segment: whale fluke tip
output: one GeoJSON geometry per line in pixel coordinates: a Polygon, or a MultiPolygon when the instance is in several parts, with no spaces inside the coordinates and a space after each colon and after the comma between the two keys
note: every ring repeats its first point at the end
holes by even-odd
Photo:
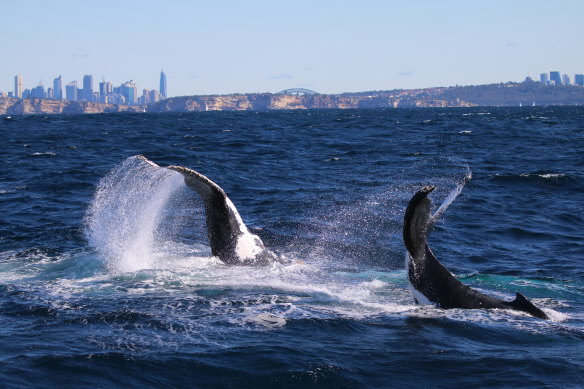
{"type": "Polygon", "coordinates": [[[144,156],[142,155],[136,155],[135,157],[146,163],[150,164],[150,165],[158,167],[160,165],[158,165],[144,156]]]}
{"type": "Polygon", "coordinates": [[[549,318],[542,310],[537,307],[525,297],[525,296],[518,292],[516,292],[516,297],[514,301],[507,303],[503,303],[515,309],[528,313],[533,316],[542,319],[549,320],[549,318]]]}

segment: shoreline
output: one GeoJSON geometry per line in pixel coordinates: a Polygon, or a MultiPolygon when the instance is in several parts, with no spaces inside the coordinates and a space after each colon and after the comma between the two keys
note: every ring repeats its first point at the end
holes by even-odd
{"type": "Polygon", "coordinates": [[[172,97],[150,105],[125,105],[94,103],[82,101],[43,99],[20,99],[8,97],[0,97],[0,115],[32,115],[81,114],[127,112],[190,112],[213,111],[259,111],[284,110],[341,109],[386,108],[437,108],[472,107],[584,106],[584,86],[545,86],[535,82],[524,82],[473,86],[428,88],[424,89],[360,92],[337,94],[306,94],[302,95],[259,93],[221,95],[201,95],[172,97]]]}

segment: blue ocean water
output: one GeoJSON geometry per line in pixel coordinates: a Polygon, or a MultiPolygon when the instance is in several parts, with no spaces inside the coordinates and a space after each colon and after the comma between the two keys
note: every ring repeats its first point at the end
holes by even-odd
{"type": "Polygon", "coordinates": [[[4,387],[456,387],[581,387],[584,373],[584,107],[531,107],[515,108],[423,109],[267,112],[223,112],[4,117],[0,121],[0,380],[4,387]],[[469,172],[473,178],[446,211],[428,241],[437,256],[462,281],[486,293],[509,299],[520,291],[554,319],[548,322],[513,311],[440,309],[414,305],[404,270],[405,251],[401,238],[403,213],[411,196],[423,185],[436,185],[436,208],[469,172]],[[294,260],[292,264],[263,267],[229,267],[212,257],[206,239],[200,200],[166,169],[146,174],[133,156],[143,154],[160,165],[181,165],[200,171],[222,186],[251,230],[271,249],[294,260]]]}

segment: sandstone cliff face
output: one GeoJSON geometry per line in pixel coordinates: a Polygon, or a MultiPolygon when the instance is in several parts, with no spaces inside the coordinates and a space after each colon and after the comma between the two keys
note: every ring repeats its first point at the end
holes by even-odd
{"type": "Polygon", "coordinates": [[[138,106],[127,106],[111,104],[103,104],[80,101],[59,100],[45,99],[27,99],[5,98],[0,98],[0,114],[10,115],[49,114],[76,114],[93,113],[116,112],[140,112],[144,111],[144,107],[138,106]]]}
{"type": "Polygon", "coordinates": [[[393,96],[388,93],[380,93],[373,95],[353,95],[349,94],[337,95],[300,95],[257,94],[241,95],[211,96],[188,96],[171,98],[147,107],[149,112],[174,112],[209,111],[278,110],[317,109],[342,109],[375,108],[422,107],[439,107],[472,106],[472,104],[461,101],[454,101],[437,99],[417,98],[413,96],[393,96]]]}
{"type": "Polygon", "coordinates": [[[207,96],[190,96],[171,98],[148,107],[149,112],[193,111],[202,111],[225,110],[231,111],[254,110],[284,110],[307,109],[346,108],[359,108],[359,98],[338,98],[333,95],[305,95],[301,96],[289,95],[265,94],[251,94],[247,95],[207,96]]]}
{"type": "Polygon", "coordinates": [[[207,96],[190,96],[170,98],[157,103],[148,107],[148,111],[153,112],[175,112],[204,111],[215,111],[219,110],[228,111],[261,110],[271,109],[271,102],[270,95],[264,94],[252,94],[248,95],[207,96]]]}
{"type": "Polygon", "coordinates": [[[468,106],[473,105],[460,101],[455,102],[437,99],[418,99],[411,97],[395,97],[381,93],[373,96],[355,95],[300,95],[256,94],[216,96],[190,96],[170,98],[147,107],[92,103],[80,101],[37,99],[0,98],[0,114],[11,115],[107,113],[112,112],[182,112],[205,111],[289,110],[308,109],[342,109],[375,108],[468,106]]]}

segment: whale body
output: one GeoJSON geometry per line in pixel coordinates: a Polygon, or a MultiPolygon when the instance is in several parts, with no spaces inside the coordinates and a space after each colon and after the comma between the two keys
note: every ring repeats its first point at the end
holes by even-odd
{"type": "MultiPolygon", "coordinates": [[[[192,189],[200,196],[204,203],[207,234],[213,256],[217,257],[226,264],[235,265],[266,265],[276,262],[283,262],[281,258],[273,252],[267,249],[260,238],[256,235],[250,233],[235,206],[227,196],[221,187],[204,175],[186,167],[172,165],[165,168],[179,173],[183,176],[186,186],[192,189]]],[[[160,166],[143,156],[138,156],[141,160],[154,166],[160,166]]]]}
{"type": "Polygon", "coordinates": [[[516,292],[516,298],[512,301],[506,301],[486,295],[462,283],[444,266],[437,260],[427,243],[427,238],[432,229],[436,219],[435,215],[431,217],[430,210],[431,202],[428,196],[435,188],[434,186],[426,186],[417,192],[411,199],[406,209],[403,228],[403,239],[407,250],[406,259],[406,269],[416,303],[429,303],[445,309],[455,308],[478,309],[488,308],[511,309],[525,312],[537,318],[549,319],[545,313],[534,305],[521,294],[516,292]]]}

